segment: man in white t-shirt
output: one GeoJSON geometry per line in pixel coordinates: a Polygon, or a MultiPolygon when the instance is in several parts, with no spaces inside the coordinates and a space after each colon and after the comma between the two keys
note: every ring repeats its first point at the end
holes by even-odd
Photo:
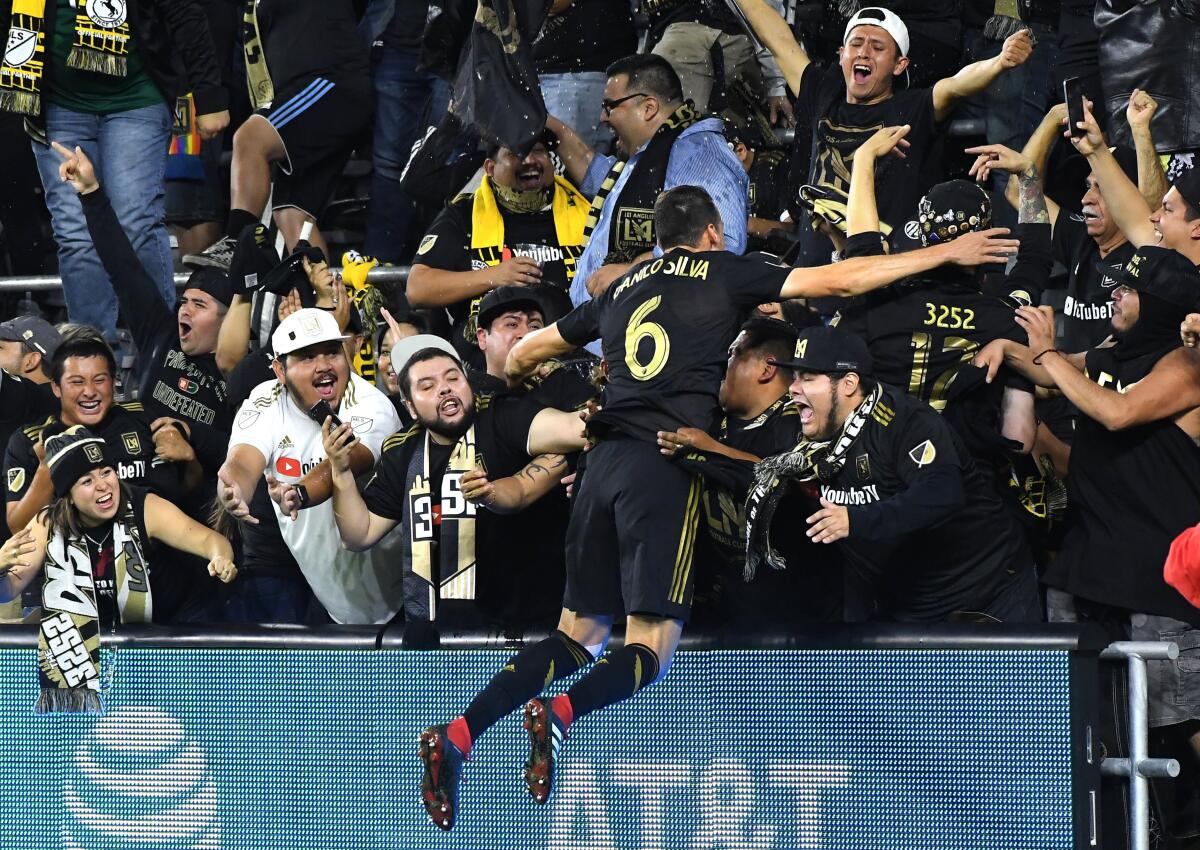
{"type": "MultiPolygon", "coordinates": [[[[296,311],[281,322],[271,339],[276,358],[273,365],[278,380],[261,383],[242,405],[234,422],[227,458],[219,473],[218,495],[224,509],[239,520],[256,524],[246,500],[264,473],[286,485],[297,485],[315,470],[318,476],[329,468],[322,442],[321,423],[329,413],[350,424],[358,441],[351,462],[355,474],[369,473],[378,458],[384,440],[401,426],[394,407],[384,394],[352,372],[342,344],[345,339],[330,312],[308,308],[296,311]],[[314,411],[323,401],[329,406],[326,410],[314,411]]],[[[331,502],[307,505],[301,494],[301,508],[290,518],[274,505],[282,535],[317,598],[337,623],[362,624],[387,622],[400,609],[403,600],[401,571],[378,548],[369,552],[350,552],[342,548],[331,502]]]]}

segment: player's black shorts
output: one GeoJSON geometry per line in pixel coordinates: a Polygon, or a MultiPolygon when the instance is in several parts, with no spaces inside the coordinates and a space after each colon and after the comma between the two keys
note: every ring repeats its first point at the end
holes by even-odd
{"type": "Polygon", "coordinates": [[[369,79],[318,77],[299,83],[276,95],[271,107],[257,112],[271,123],[284,143],[286,158],[275,170],[272,203],[274,208],[297,207],[316,219],[328,202],[336,180],[343,170],[356,142],[360,139],[371,121],[374,96],[369,79]]]}
{"type": "Polygon", "coordinates": [[[648,614],[686,620],[690,611],[694,580],[693,557],[702,503],[702,479],[682,469],[660,455],[656,444],[620,438],[602,441],[588,455],[580,489],[576,494],[567,531],[565,608],[580,613],[601,615],[648,614]]]}

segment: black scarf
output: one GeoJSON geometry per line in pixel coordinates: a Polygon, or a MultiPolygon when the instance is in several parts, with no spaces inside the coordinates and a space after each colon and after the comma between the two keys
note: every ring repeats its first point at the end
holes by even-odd
{"type": "MultiPolygon", "coordinates": [[[[617,204],[610,221],[608,251],[603,264],[631,262],[638,255],[654,248],[656,239],[653,221],[655,201],[663,189],[668,162],[673,144],[683,131],[702,118],[690,100],[680,105],[659,128],[640,155],[633,172],[612,203],[617,204]]],[[[592,203],[584,233],[585,243],[589,240],[610,194],[627,162],[618,159],[605,178],[592,203]]]]}

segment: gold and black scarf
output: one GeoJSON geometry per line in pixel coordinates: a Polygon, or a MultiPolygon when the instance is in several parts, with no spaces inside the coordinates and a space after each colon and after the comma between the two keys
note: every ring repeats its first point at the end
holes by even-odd
{"type": "Polygon", "coordinates": [[[432,621],[436,619],[438,602],[442,599],[474,599],[476,590],[476,506],[465,500],[458,482],[462,475],[477,465],[475,430],[473,425],[454,445],[442,481],[440,493],[432,494],[429,463],[430,433],[424,430],[408,464],[405,482],[408,500],[402,523],[402,537],[408,544],[403,551],[404,618],[409,621],[432,621]]]}
{"type": "Polygon", "coordinates": [[[257,19],[257,0],[246,0],[243,17],[243,33],[244,53],[249,95],[255,110],[269,107],[274,98],[273,84],[266,61],[257,19]]]}
{"type": "MultiPolygon", "coordinates": [[[[628,263],[640,254],[653,249],[656,243],[653,219],[655,201],[663,189],[671,150],[675,141],[684,130],[704,118],[689,100],[677,108],[658,129],[639,157],[634,170],[612,203],[616,206],[610,219],[608,253],[603,263],[628,263]]],[[[585,243],[589,240],[614,187],[627,164],[626,160],[617,160],[603,181],[592,202],[584,231],[585,243]]]]}
{"type": "MultiPolygon", "coordinates": [[[[69,539],[57,529],[48,541],[42,597],[42,617],[38,636],[39,696],[35,709],[36,713],[99,713],[102,709],[100,698],[100,623],[93,577],[93,564],[86,542],[77,538],[69,539]]],[[[152,618],[152,602],[147,565],[143,556],[138,523],[131,504],[127,505],[113,525],[112,536],[118,609],[121,623],[149,623],[152,618]]]]}

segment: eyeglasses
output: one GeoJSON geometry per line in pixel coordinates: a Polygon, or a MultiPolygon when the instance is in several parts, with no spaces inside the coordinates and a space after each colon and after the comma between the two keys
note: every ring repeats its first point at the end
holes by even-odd
{"type": "Polygon", "coordinates": [[[647,97],[651,95],[643,93],[634,93],[615,99],[602,99],[602,109],[606,117],[611,115],[612,111],[621,104],[631,99],[638,97],[647,97]]]}

